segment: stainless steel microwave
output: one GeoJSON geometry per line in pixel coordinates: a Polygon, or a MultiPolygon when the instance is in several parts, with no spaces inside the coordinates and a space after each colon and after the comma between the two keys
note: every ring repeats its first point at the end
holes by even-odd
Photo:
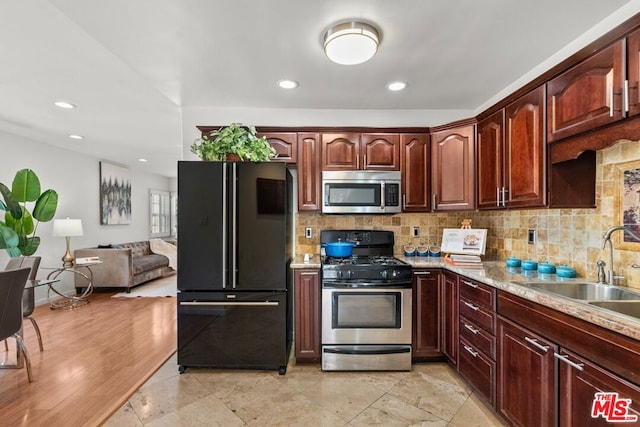
{"type": "Polygon", "coordinates": [[[372,214],[398,213],[402,211],[401,201],[401,171],[322,171],[322,213],[349,213],[372,214]]]}

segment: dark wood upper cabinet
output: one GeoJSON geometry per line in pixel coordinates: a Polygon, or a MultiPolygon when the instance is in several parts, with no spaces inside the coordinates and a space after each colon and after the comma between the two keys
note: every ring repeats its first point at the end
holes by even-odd
{"type": "Polygon", "coordinates": [[[380,133],[363,133],[361,136],[361,154],[360,168],[366,170],[400,170],[400,147],[398,134],[380,133]]]}
{"type": "Polygon", "coordinates": [[[624,104],[625,48],[624,40],[620,40],[551,80],[547,84],[547,105],[548,113],[547,122],[548,142],[552,142],[614,122],[625,117],[624,104]]]}
{"type": "Polygon", "coordinates": [[[320,159],[320,146],[321,142],[319,133],[297,133],[298,183],[298,211],[319,211],[321,207],[321,182],[320,159]]]}
{"type": "Polygon", "coordinates": [[[400,134],[400,169],[402,173],[403,210],[409,212],[425,212],[430,210],[430,141],[429,134],[425,133],[416,133],[414,134],[400,134]]]}
{"type": "Polygon", "coordinates": [[[278,133],[257,133],[258,137],[264,136],[272,147],[277,151],[277,157],[272,161],[280,161],[288,163],[297,163],[297,132],[280,132],[278,133]]]}
{"type": "Polygon", "coordinates": [[[322,133],[322,170],[400,170],[399,134],[391,133],[322,133]]]}
{"type": "Polygon", "coordinates": [[[359,165],[360,149],[360,133],[322,133],[322,170],[355,170],[360,169],[359,165]]]}
{"type": "Polygon", "coordinates": [[[504,141],[504,132],[505,126],[504,109],[502,109],[478,123],[477,129],[477,207],[482,210],[487,209],[499,209],[505,206],[504,196],[506,191],[505,184],[504,155],[505,146],[504,141]]]}
{"type": "Polygon", "coordinates": [[[627,37],[627,45],[628,81],[628,94],[629,98],[628,105],[629,109],[628,114],[632,116],[640,114],[640,30],[636,30],[627,37]]]}
{"type": "Polygon", "coordinates": [[[546,145],[544,139],[544,86],[533,90],[512,103],[505,108],[505,135],[506,207],[540,207],[546,205],[546,145]]]}
{"type": "Polygon", "coordinates": [[[433,197],[432,206],[433,211],[444,210],[473,210],[475,206],[475,137],[475,125],[466,125],[460,127],[434,132],[431,135],[432,161],[432,193],[433,197]]]}

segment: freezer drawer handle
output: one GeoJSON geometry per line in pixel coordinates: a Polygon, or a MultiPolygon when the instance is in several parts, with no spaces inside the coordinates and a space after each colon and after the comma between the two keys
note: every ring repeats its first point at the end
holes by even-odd
{"type": "Polygon", "coordinates": [[[280,302],[276,301],[252,302],[192,302],[186,301],[188,302],[180,302],[179,305],[184,306],[278,306],[280,302]]]}
{"type": "Polygon", "coordinates": [[[407,353],[411,351],[411,347],[403,347],[401,348],[389,348],[370,350],[361,349],[357,350],[341,349],[332,348],[328,348],[322,349],[324,353],[342,354],[361,355],[379,355],[390,354],[407,353]]]}

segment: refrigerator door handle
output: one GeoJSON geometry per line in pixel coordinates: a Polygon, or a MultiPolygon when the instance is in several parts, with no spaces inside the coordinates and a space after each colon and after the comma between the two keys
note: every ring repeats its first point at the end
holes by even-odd
{"type": "Polygon", "coordinates": [[[222,264],[223,268],[221,269],[222,281],[221,279],[223,289],[227,288],[227,276],[225,271],[227,264],[227,243],[228,239],[227,228],[227,186],[228,178],[227,169],[224,164],[222,170],[223,175],[222,179],[223,183],[222,188],[222,213],[223,211],[222,220],[222,264]]]}
{"type": "Polygon", "coordinates": [[[206,302],[188,301],[184,301],[179,303],[179,305],[184,306],[278,306],[280,301],[273,301],[237,302],[206,302]]]}
{"type": "Polygon", "coordinates": [[[237,246],[237,212],[236,214],[237,206],[237,188],[238,184],[236,163],[234,162],[232,165],[232,207],[231,212],[232,230],[231,234],[232,242],[232,248],[231,255],[232,259],[231,266],[232,267],[231,274],[231,288],[235,289],[237,285],[237,246]]]}

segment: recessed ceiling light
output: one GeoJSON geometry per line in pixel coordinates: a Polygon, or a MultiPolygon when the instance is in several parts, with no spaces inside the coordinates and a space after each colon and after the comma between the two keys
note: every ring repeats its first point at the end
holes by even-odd
{"type": "Polygon", "coordinates": [[[293,80],[284,79],[279,81],[277,83],[280,88],[287,89],[291,89],[295,88],[299,85],[297,81],[293,80]]]}
{"type": "Polygon", "coordinates": [[[143,158],[136,159],[140,162],[147,162],[148,160],[144,158],[143,158]]]}
{"type": "Polygon", "coordinates": [[[67,109],[72,109],[76,108],[76,105],[66,101],[57,101],[53,103],[55,104],[54,105],[60,108],[67,109]]]}
{"type": "Polygon", "coordinates": [[[81,135],[75,134],[71,134],[67,136],[69,137],[69,138],[77,140],[81,140],[85,138],[81,135]]]}
{"type": "Polygon", "coordinates": [[[393,91],[399,91],[404,89],[407,87],[407,83],[402,81],[395,81],[388,84],[387,85],[387,89],[393,91]]]}

